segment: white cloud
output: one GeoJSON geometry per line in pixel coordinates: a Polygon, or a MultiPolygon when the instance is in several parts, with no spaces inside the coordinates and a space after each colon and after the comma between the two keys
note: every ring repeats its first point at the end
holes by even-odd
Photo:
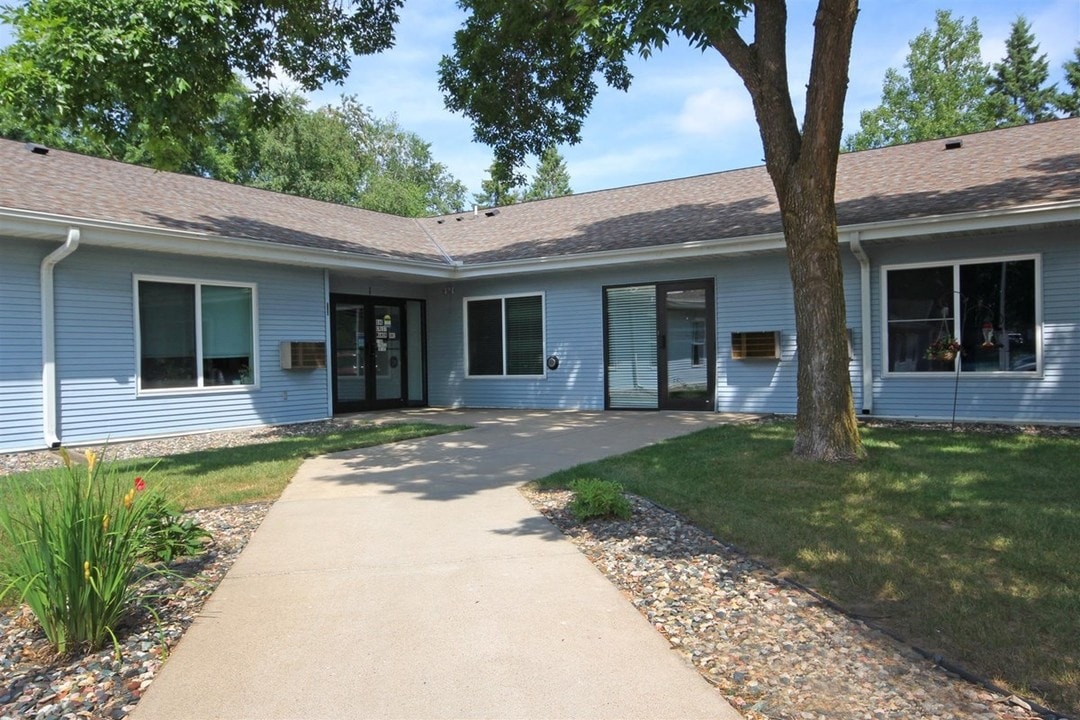
{"type": "Polygon", "coordinates": [[[662,143],[640,144],[623,148],[604,148],[608,151],[597,154],[589,154],[585,147],[581,145],[566,149],[563,153],[566,160],[572,186],[577,193],[676,177],[680,175],[679,148],[669,143],[662,143]]]}
{"type": "Polygon", "coordinates": [[[754,117],[752,106],[748,94],[743,88],[713,87],[694,94],[686,98],[676,121],[677,130],[683,134],[707,137],[719,137],[726,133],[731,126],[753,121],[754,117]]]}

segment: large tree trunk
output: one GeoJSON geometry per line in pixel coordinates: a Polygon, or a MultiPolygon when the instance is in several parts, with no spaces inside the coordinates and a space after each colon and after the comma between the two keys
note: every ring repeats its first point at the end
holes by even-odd
{"type": "Polygon", "coordinates": [[[794,455],[828,461],[857,459],[864,456],[855,418],[847,352],[845,303],[835,207],[835,182],[852,36],[858,9],[857,0],[820,0],[815,20],[815,37],[804,120],[800,129],[791,104],[786,56],[786,5],[778,0],[758,0],[754,4],[754,41],[749,45],[731,28],[713,37],[711,42],[739,75],[750,93],[764,146],[766,165],[775,188],[781,212],[793,289],[798,353],[798,407],[794,455]]]}
{"type": "Polygon", "coordinates": [[[863,453],[856,424],[848,355],[844,290],[833,197],[816,191],[813,182],[796,172],[788,183],[783,221],[793,292],[797,341],[798,377],[798,405],[794,455],[829,461],[857,459],[863,453]]]}

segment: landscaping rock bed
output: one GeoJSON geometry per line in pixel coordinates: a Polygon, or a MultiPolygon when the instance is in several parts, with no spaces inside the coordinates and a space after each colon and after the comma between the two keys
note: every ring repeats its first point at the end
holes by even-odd
{"type": "Polygon", "coordinates": [[[56,657],[42,632],[27,609],[15,609],[0,613],[0,720],[74,718],[117,720],[127,715],[158,672],[170,649],[174,647],[233,563],[269,509],[270,502],[194,511],[185,514],[208,530],[214,538],[206,553],[194,560],[182,560],[167,566],[168,573],[148,577],[138,585],[138,595],[154,596],[146,601],[157,617],[144,609],[135,612],[118,631],[119,657],[112,646],[90,654],[56,657]]]}
{"type": "Polygon", "coordinates": [[[522,492],[615,584],[670,643],[749,720],[1026,720],[1044,717],[1030,710],[1022,699],[993,692],[949,674],[904,645],[826,606],[815,596],[795,586],[674,514],[644,499],[629,495],[634,510],[630,520],[594,520],[581,525],[566,510],[573,493],[525,488],[522,492]]]}

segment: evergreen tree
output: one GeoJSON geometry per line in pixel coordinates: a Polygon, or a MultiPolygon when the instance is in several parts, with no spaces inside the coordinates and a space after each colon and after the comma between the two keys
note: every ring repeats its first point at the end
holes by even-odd
{"type": "Polygon", "coordinates": [[[881,106],[861,113],[859,131],[845,139],[845,150],[859,150],[980,131],[994,127],[993,103],[988,96],[989,66],[982,62],[979,46],[982,37],[974,17],[966,27],[962,18],[953,18],[948,10],[937,10],[936,29],[932,32],[927,28],[909,43],[910,51],[905,62],[907,74],[891,68],[886,72],[881,106]]]}
{"type": "Polygon", "coordinates": [[[495,159],[488,170],[488,178],[481,182],[481,192],[473,195],[474,204],[481,207],[494,207],[515,204],[519,199],[515,189],[520,183],[513,173],[508,171],[505,164],[495,159]]]}
{"type": "Polygon", "coordinates": [[[1048,120],[1054,118],[1053,107],[1057,92],[1055,86],[1044,87],[1049,77],[1049,67],[1046,54],[1037,55],[1039,48],[1031,31],[1030,25],[1022,15],[1014,21],[1006,46],[1006,55],[1002,62],[993,64],[994,75],[990,80],[990,96],[994,103],[994,111],[999,125],[1009,126],[1048,120]]]}
{"type": "Polygon", "coordinates": [[[1058,92],[1054,102],[1058,110],[1070,117],[1080,117],[1080,44],[1074,50],[1074,58],[1063,64],[1066,82],[1071,92],[1058,92]]]}
{"type": "Polygon", "coordinates": [[[555,146],[550,146],[543,153],[532,181],[523,195],[523,200],[537,200],[558,197],[572,194],[569,173],[564,159],[555,146]]]}

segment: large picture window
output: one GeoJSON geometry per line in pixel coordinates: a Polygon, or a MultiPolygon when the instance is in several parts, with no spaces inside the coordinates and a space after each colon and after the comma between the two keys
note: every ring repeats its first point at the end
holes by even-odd
{"type": "Polygon", "coordinates": [[[466,329],[466,363],[468,376],[544,376],[544,334],[543,295],[533,295],[465,299],[466,329]]]}
{"type": "Polygon", "coordinates": [[[958,368],[963,372],[1034,372],[1038,371],[1037,265],[1035,257],[1000,261],[983,261],[930,266],[885,269],[888,372],[953,372],[958,368]]]}
{"type": "Polygon", "coordinates": [[[253,385],[255,381],[255,300],[253,286],[211,284],[192,281],[137,279],[137,295],[139,386],[141,390],[154,390],[253,385]]]}

